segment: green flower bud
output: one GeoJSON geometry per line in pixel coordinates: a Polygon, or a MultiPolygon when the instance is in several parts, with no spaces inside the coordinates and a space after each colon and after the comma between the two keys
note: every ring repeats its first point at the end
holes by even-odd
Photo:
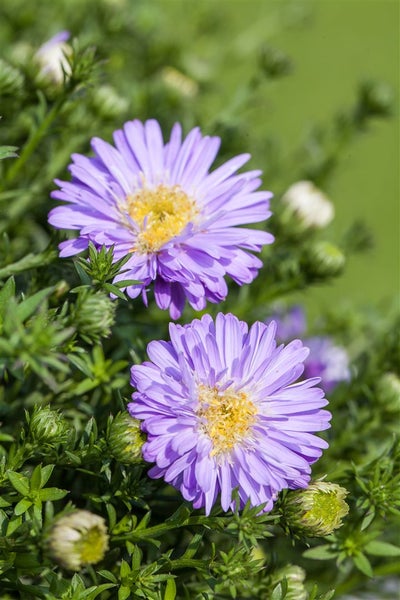
{"type": "Polygon", "coordinates": [[[73,431],[69,424],[60,413],[59,411],[51,409],[49,406],[36,406],[33,411],[32,415],[27,417],[29,425],[29,434],[35,444],[42,445],[46,444],[55,445],[67,443],[72,436],[73,431]]]}
{"type": "Polygon", "coordinates": [[[271,592],[273,591],[280,582],[286,580],[287,586],[287,592],[285,596],[285,600],[307,600],[308,594],[304,584],[306,573],[300,566],[289,564],[284,567],[277,570],[270,576],[271,592]]]}
{"type": "Polygon", "coordinates": [[[197,82],[173,67],[167,66],[162,70],[161,74],[161,78],[163,82],[167,87],[176,92],[181,96],[185,98],[192,98],[196,96],[198,92],[198,86],[197,82]]]}
{"type": "Polygon", "coordinates": [[[140,421],[130,416],[126,411],[122,413],[118,413],[112,421],[109,427],[108,439],[108,443],[112,456],[121,463],[126,465],[138,463],[142,460],[142,447],[146,438],[140,428],[140,421]]]}
{"type": "Polygon", "coordinates": [[[306,251],[302,259],[303,264],[308,271],[316,278],[325,278],[339,275],[343,270],[346,260],[344,255],[338,247],[327,241],[317,241],[310,247],[306,251]]]}
{"type": "Polygon", "coordinates": [[[400,410],[400,378],[394,373],[389,372],[384,374],[378,379],[376,392],[377,394],[377,400],[383,404],[388,411],[398,413],[400,410]]]}
{"type": "Polygon", "coordinates": [[[289,493],[285,499],[284,510],[285,518],[288,526],[292,529],[297,530],[304,535],[310,537],[314,537],[327,536],[342,525],[342,518],[348,514],[349,508],[347,504],[344,500],[348,493],[346,489],[336,484],[322,481],[315,481],[305,489],[300,489],[289,493]]]}
{"type": "Polygon", "coordinates": [[[89,343],[98,343],[101,339],[109,336],[111,332],[111,326],[114,324],[116,307],[115,303],[105,294],[101,291],[94,292],[86,289],[79,292],[75,306],[71,310],[73,324],[82,338],[89,343]]]}
{"type": "Polygon", "coordinates": [[[122,114],[128,110],[129,104],[127,100],[119,95],[114,88],[108,85],[104,85],[95,89],[93,93],[92,102],[94,108],[101,117],[108,119],[113,118],[122,114]]]}
{"type": "Polygon", "coordinates": [[[21,91],[23,86],[23,77],[21,72],[2,59],[0,59],[0,94],[2,97],[7,96],[14,96],[18,95],[21,91]]]}
{"type": "Polygon", "coordinates": [[[90,564],[95,564],[102,560],[108,548],[108,542],[109,538],[105,522],[103,518],[88,511],[84,510],[77,510],[74,512],[63,516],[56,520],[49,533],[45,542],[45,546],[50,557],[62,567],[67,570],[78,571],[84,566],[90,564]]]}
{"type": "Polygon", "coordinates": [[[259,57],[259,64],[264,74],[270,78],[278,78],[289,74],[292,69],[292,63],[289,57],[281,51],[270,46],[262,46],[259,57]]]}
{"type": "Polygon", "coordinates": [[[391,115],[393,110],[394,96],[392,87],[384,82],[366,81],[360,86],[359,99],[359,113],[364,117],[386,117],[391,115]]]}

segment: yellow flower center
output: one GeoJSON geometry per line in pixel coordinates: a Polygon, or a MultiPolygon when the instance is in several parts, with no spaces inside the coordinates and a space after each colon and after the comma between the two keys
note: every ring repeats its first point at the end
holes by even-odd
{"type": "Polygon", "coordinates": [[[75,547],[80,556],[80,560],[81,564],[93,564],[99,562],[103,558],[108,547],[108,542],[103,530],[99,527],[93,525],[88,531],[83,534],[81,539],[77,541],[75,547]]]}
{"type": "Polygon", "coordinates": [[[217,455],[231,451],[237,444],[242,442],[248,437],[251,426],[255,423],[257,411],[256,407],[244,391],[237,392],[232,389],[228,389],[221,392],[215,387],[210,387],[203,385],[199,385],[199,408],[196,414],[199,416],[202,430],[210,437],[213,445],[211,456],[217,455]]]}
{"type": "Polygon", "coordinates": [[[129,215],[139,225],[140,231],[137,238],[137,242],[132,251],[138,251],[146,253],[158,251],[165,243],[181,233],[187,224],[194,219],[198,212],[194,201],[177,185],[171,187],[160,183],[156,188],[143,188],[134,194],[127,197],[129,215]]]}

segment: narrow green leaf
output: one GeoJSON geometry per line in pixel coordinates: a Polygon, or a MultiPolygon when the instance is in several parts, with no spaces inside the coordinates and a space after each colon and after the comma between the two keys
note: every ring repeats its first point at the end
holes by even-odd
{"type": "Polygon", "coordinates": [[[328,545],[323,545],[308,549],[303,554],[304,557],[313,559],[318,560],[328,560],[333,558],[337,555],[331,548],[331,546],[327,544],[328,545]]]}
{"type": "Polygon", "coordinates": [[[69,492],[68,490],[65,490],[57,488],[45,488],[40,491],[39,494],[41,501],[53,501],[61,499],[65,497],[69,492]]]}
{"type": "Polygon", "coordinates": [[[17,315],[21,322],[23,322],[33,314],[46,297],[48,297],[54,289],[54,286],[52,286],[39,291],[30,297],[29,297],[20,303],[17,308],[17,315]]]}
{"type": "Polygon", "coordinates": [[[109,283],[105,283],[104,285],[103,283],[103,288],[110,293],[113,294],[121,299],[126,301],[127,299],[125,295],[120,290],[117,286],[109,283]]]}
{"type": "Polygon", "coordinates": [[[41,480],[40,487],[44,487],[47,483],[50,478],[55,466],[50,464],[45,466],[41,469],[41,480]]]}
{"type": "Polygon", "coordinates": [[[123,585],[121,585],[118,591],[118,600],[125,600],[130,596],[131,592],[131,588],[123,585]]]}
{"type": "Polygon", "coordinates": [[[8,471],[7,474],[9,480],[12,485],[18,492],[24,496],[28,495],[30,490],[28,478],[18,473],[12,471],[8,471]]]}
{"type": "Polygon", "coordinates": [[[15,282],[13,277],[10,277],[5,283],[3,287],[1,288],[0,293],[0,318],[5,315],[5,310],[7,307],[10,300],[15,294],[15,282]]]}
{"type": "Polygon", "coordinates": [[[175,600],[176,596],[176,588],[175,579],[171,577],[171,578],[168,579],[165,590],[164,596],[164,600],[175,600]]]}
{"type": "Polygon", "coordinates": [[[371,541],[363,548],[367,553],[376,556],[384,556],[391,557],[400,556],[400,548],[392,544],[386,542],[378,541],[371,541]]]}
{"type": "Polygon", "coordinates": [[[355,566],[364,574],[369,577],[373,577],[373,571],[370,563],[368,559],[365,555],[360,552],[360,553],[354,556],[353,559],[355,566]]]}
{"type": "Polygon", "coordinates": [[[32,501],[26,498],[25,498],[16,504],[16,505],[14,509],[14,514],[17,516],[21,515],[27,511],[32,505],[32,501]]]}
{"type": "Polygon", "coordinates": [[[40,464],[35,467],[35,468],[32,473],[30,483],[30,487],[31,491],[36,491],[36,492],[40,489],[41,485],[41,477],[42,477],[41,473],[42,469],[40,464]]]}

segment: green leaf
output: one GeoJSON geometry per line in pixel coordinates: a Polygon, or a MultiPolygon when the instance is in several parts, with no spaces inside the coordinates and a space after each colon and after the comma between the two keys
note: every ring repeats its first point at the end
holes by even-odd
{"type": "Polygon", "coordinates": [[[52,286],[39,291],[30,297],[29,297],[18,305],[17,310],[17,315],[21,322],[23,322],[33,314],[46,297],[48,297],[54,289],[54,286],[52,286]]]}
{"type": "Polygon", "coordinates": [[[313,559],[318,560],[326,560],[333,559],[336,555],[335,551],[332,550],[330,545],[328,544],[319,546],[306,550],[303,554],[304,557],[313,559]]]}
{"type": "Polygon", "coordinates": [[[131,588],[123,585],[119,587],[118,594],[118,600],[125,600],[130,596],[131,592],[131,588]]]}
{"type": "Polygon", "coordinates": [[[53,501],[61,499],[65,497],[69,492],[68,490],[65,490],[57,488],[45,488],[40,491],[39,496],[42,501],[53,501]]]}
{"type": "Polygon", "coordinates": [[[400,548],[392,544],[386,542],[378,541],[371,541],[363,548],[367,553],[376,556],[384,556],[391,557],[400,556],[400,548]]]}
{"type": "Polygon", "coordinates": [[[9,522],[7,527],[6,536],[10,536],[19,528],[22,523],[22,516],[16,516],[18,517],[13,517],[9,522]]]}
{"type": "Polygon", "coordinates": [[[41,482],[39,486],[44,487],[50,478],[55,466],[50,464],[45,466],[41,469],[41,482]]]}
{"type": "Polygon", "coordinates": [[[29,495],[30,488],[29,486],[29,482],[28,478],[18,473],[12,471],[8,471],[7,474],[9,480],[12,485],[18,492],[24,496],[29,495]]]}
{"type": "Polygon", "coordinates": [[[103,286],[104,290],[105,290],[110,293],[113,294],[121,299],[126,301],[127,299],[123,292],[121,292],[119,288],[115,285],[108,283],[104,283],[103,286]]]}
{"type": "Polygon", "coordinates": [[[0,146],[0,160],[6,159],[7,158],[18,157],[18,156],[15,151],[18,150],[18,147],[12,146],[0,146]]]}
{"type": "Polygon", "coordinates": [[[41,466],[40,464],[35,467],[35,468],[32,473],[31,479],[30,482],[30,487],[31,491],[36,491],[36,492],[40,489],[41,485],[41,466]]]}
{"type": "Polygon", "coordinates": [[[175,600],[176,596],[176,588],[175,579],[171,577],[167,582],[164,595],[164,600],[175,600]]]}
{"type": "Polygon", "coordinates": [[[370,563],[368,559],[365,555],[360,552],[356,555],[353,558],[354,563],[357,568],[364,574],[369,577],[373,577],[373,571],[370,563]]]}
{"type": "Polygon", "coordinates": [[[26,498],[25,498],[16,504],[16,505],[14,509],[14,514],[17,516],[21,515],[24,513],[32,506],[33,502],[30,500],[26,498]]]}
{"type": "Polygon", "coordinates": [[[15,282],[13,277],[10,277],[5,283],[3,287],[1,288],[0,293],[0,317],[4,316],[6,309],[10,300],[15,294],[15,282]]]}

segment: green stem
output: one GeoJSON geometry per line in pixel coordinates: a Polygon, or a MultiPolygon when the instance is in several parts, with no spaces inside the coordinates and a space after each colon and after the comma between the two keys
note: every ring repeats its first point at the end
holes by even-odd
{"type": "Polygon", "coordinates": [[[117,543],[131,541],[141,541],[145,539],[158,537],[169,531],[183,527],[201,525],[210,526],[210,521],[208,517],[202,516],[191,517],[182,523],[163,523],[152,527],[141,529],[137,529],[126,534],[114,536],[111,539],[112,542],[117,543]]]}
{"type": "Polygon", "coordinates": [[[65,96],[61,96],[55,103],[36,131],[30,137],[24,147],[18,159],[12,163],[12,164],[4,179],[5,181],[5,186],[9,186],[15,179],[27,161],[33,153],[44,136],[52,123],[58,115],[59,111],[65,100],[65,96]]]}

